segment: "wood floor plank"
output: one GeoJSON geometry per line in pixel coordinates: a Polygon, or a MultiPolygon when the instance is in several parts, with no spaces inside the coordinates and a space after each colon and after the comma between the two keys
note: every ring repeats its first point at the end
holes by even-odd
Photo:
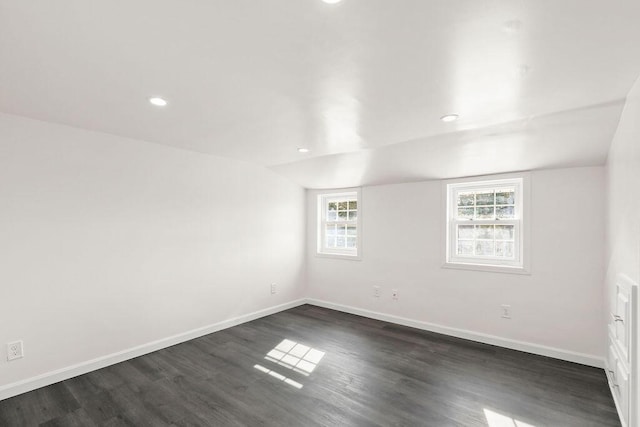
{"type": "Polygon", "coordinates": [[[419,330],[312,306],[305,305],[168,348],[0,402],[0,425],[5,426],[218,426],[476,426],[491,427],[489,419],[514,424],[523,422],[536,427],[620,426],[603,370],[419,330]],[[310,373],[267,355],[285,339],[325,353],[310,373]]]}
{"type": "Polygon", "coordinates": [[[88,415],[82,407],[74,411],[69,412],[65,415],[40,424],[41,427],[90,427],[98,425],[93,422],[93,421],[88,415]]]}

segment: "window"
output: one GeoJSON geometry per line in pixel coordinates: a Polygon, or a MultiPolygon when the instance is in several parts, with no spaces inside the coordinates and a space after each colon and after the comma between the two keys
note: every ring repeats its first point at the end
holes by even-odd
{"type": "Polygon", "coordinates": [[[318,196],[318,215],[319,219],[318,240],[318,254],[351,257],[358,257],[359,253],[361,205],[359,207],[359,191],[346,192],[323,194],[318,196]]]}
{"type": "Polygon", "coordinates": [[[525,196],[528,191],[528,175],[519,177],[481,181],[465,181],[446,184],[447,200],[446,255],[445,266],[468,267],[497,271],[528,272],[528,266],[525,262],[525,255],[528,255],[525,244],[527,227],[524,221],[529,219],[524,210],[528,205],[525,201],[525,196]]]}

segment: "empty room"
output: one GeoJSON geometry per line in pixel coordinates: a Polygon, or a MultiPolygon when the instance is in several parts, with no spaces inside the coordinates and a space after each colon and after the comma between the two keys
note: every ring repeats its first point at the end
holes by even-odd
{"type": "Polygon", "coordinates": [[[186,0],[86,1],[0,0],[0,426],[454,426],[489,427],[640,426],[638,293],[640,265],[640,1],[636,0],[186,0]]]}

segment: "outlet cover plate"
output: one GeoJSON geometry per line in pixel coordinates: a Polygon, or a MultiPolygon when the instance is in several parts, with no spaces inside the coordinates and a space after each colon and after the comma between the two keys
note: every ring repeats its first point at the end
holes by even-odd
{"type": "Polygon", "coordinates": [[[10,361],[21,358],[24,356],[23,347],[23,341],[19,340],[21,341],[18,341],[7,343],[7,360],[10,361]]]}
{"type": "Polygon", "coordinates": [[[511,305],[506,304],[502,304],[504,305],[501,305],[501,317],[504,319],[511,319],[511,305]]]}

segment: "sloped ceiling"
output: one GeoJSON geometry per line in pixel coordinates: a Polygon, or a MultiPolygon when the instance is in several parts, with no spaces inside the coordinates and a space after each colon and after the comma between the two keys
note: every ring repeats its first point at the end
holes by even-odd
{"type": "Polygon", "coordinates": [[[605,160],[624,105],[622,100],[598,105],[535,117],[479,128],[441,134],[376,148],[319,157],[272,167],[277,172],[290,177],[307,188],[334,188],[452,178],[528,170],[601,165],[605,160]]]}
{"type": "Polygon", "coordinates": [[[636,0],[516,0],[401,0],[345,0],[333,6],[318,0],[151,1],[0,1],[0,111],[242,160],[268,167],[309,188],[327,188],[399,182],[530,169],[603,164],[627,93],[640,71],[640,3],[636,0]],[[162,96],[170,102],[164,109],[149,105],[150,96],[162,96]],[[460,120],[445,124],[438,119],[449,112],[459,114],[460,120]],[[298,153],[299,146],[312,150],[308,153],[298,153]]]}

